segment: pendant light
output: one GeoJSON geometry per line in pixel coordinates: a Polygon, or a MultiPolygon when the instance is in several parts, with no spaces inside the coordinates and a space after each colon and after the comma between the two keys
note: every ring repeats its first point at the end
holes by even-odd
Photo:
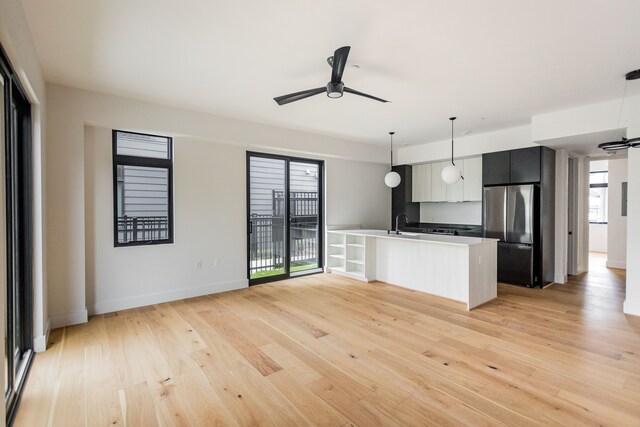
{"type": "Polygon", "coordinates": [[[457,183],[460,179],[464,179],[460,170],[454,163],[454,121],[457,117],[450,117],[449,119],[451,122],[451,133],[452,137],[451,142],[451,164],[443,169],[441,176],[444,182],[448,184],[452,184],[457,183]]]}
{"type": "MultiPolygon", "coordinates": [[[[624,137],[620,140],[602,143],[597,146],[608,153],[609,153],[634,147],[640,147],[640,137],[628,139],[624,137]]],[[[623,96],[621,103],[618,121],[616,128],[619,128],[627,90],[628,82],[634,80],[640,79],[640,69],[637,69],[630,72],[625,75],[625,86],[623,96]]]]}
{"type": "Polygon", "coordinates": [[[390,163],[391,171],[387,173],[384,179],[385,183],[389,188],[393,188],[397,187],[400,183],[401,179],[400,175],[396,172],[392,170],[393,164],[393,136],[395,132],[389,132],[390,137],[391,141],[390,149],[391,153],[390,163]]]}

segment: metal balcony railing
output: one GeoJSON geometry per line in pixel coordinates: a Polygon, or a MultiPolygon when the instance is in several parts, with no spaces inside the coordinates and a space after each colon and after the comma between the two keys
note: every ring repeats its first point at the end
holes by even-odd
{"type": "Polygon", "coordinates": [[[118,237],[118,241],[122,243],[148,241],[164,240],[168,238],[169,226],[169,222],[168,217],[164,216],[160,217],[134,217],[124,216],[117,219],[118,237]]]}

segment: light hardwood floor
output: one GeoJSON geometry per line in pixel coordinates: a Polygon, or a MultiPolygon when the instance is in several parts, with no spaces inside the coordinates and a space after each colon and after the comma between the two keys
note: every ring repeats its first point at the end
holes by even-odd
{"type": "Polygon", "coordinates": [[[625,272],[598,267],[588,275],[542,290],[500,285],[498,299],[468,313],[461,304],[380,283],[364,284],[334,275],[319,275],[259,286],[243,290],[92,317],[88,323],[51,332],[50,350],[37,356],[16,419],[15,426],[80,425],[100,426],[211,425],[475,425],[640,425],[640,318],[621,315],[625,272]]]}

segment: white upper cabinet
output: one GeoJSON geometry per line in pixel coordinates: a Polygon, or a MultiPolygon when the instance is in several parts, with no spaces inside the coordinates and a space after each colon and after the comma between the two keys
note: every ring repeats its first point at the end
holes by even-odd
{"type": "Polygon", "coordinates": [[[482,158],[480,157],[464,159],[464,175],[465,179],[463,183],[463,201],[482,201],[483,190],[482,185],[482,158]]]}
{"type": "MultiPolygon", "coordinates": [[[[453,184],[444,184],[446,188],[446,197],[448,202],[459,202],[464,201],[463,187],[466,179],[466,172],[465,165],[463,160],[459,160],[454,164],[460,169],[461,173],[465,180],[461,179],[457,182],[453,184]]],[[[448,162],[445,162],[445,167],[449,166],[452,163],[448,162]]]]}
{"type": "Polygon", "coordinates": [[[446,183],[442,179],[441,174],[443,169],[448,165],[448,162],[440,162],[432,164],[431,182],[432,200],[430,201],[438,202],[442,202],[447,201],[447,187],[446,183]]]}
{"type": "Polygon", "coordinates": [[[432,164],[423,164],[421,165],[414,165],[412,168],[412,202],[424,202],[431,201],[431,174],[432,164]]]}
{"type": "Polygon", "coordinates": [[[459,167],[465,179],[453,184],[448,185],[442,179],[441,175],[442,171],[446,166],[450,165],[450,161],[416,165],[412,166],[412,202],[447,202],[478,201],[482,201],[482,157],[478,157],[455,161],[457,167],[459,167]]]}

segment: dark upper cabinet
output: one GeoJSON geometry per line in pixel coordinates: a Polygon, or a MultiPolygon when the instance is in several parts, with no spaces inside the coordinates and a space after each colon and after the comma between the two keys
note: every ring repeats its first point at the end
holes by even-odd
{"type": "Polygon", "coordinates": [[[543,166],[541,160],[543,149],[548,150],[550,149],[538,146],[534,147],[498,152],[483,154],[483,186],[492,185],[500,185],[530,183],[537,183],[542,181],[542,170],[543,166]]]}
{"type": "Polygon", "coordinates": [[[407,203],[412,201],[412,165],[401,165],[399,166],[394,166],[392,169],[400,175],[401,179],[400,184],[396,187],[392,189],[392,204],[395,206],[403,206],[407,203]]]}
{"type": "Polygon", "coordinates": [[[510,151],[510,179],[509,183],[513,184],[528,183],[536,183],[541,181],[541,153],[542,147],[531,147],[510,151]]]}
{"type": "Polygon", "coordinates": [[[399,166],[394,166],[393,170],[399,174],[401,178],[400,184],[396,187],[392,189],[392,228],[395,228],[395,217],[401,213],[406,213],[408,217],[408,222],[420,222],[420,203],[412,203],[412,165],[401,165],[399,166]]]}
{"type": "Polygon", "coordinates": [[[483,185],[493,185],[510,184],[510,151],[502,151],[502,152],[498,152],[483,154],[482,159],[482,167],[483,185]]]}

